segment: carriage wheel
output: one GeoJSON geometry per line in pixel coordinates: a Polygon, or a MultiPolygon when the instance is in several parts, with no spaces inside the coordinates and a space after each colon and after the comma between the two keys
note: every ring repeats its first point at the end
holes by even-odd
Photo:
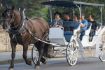
{"type": "Polygon", "coordinates": [[[72,66],[75,65],[76,65],[78,57],[78,48],[76,46],[76,41],[74,40],[70,42],[67,47],[66,52],[66,57],[68,64],[72,66]]]}
{"type": "Polygon", "coordinates": [[[100,47],[100,52],[99,59],[103,62],[105,62],[105,45],[102,44],[100,47]]]}
{"type": "Polygon", "coordinates": [[[39,53],[36,47],[34,46],[33,45],[32,52],[32,60],[34,64],[36,64],[38,60],[39,56],[39,53]]]}

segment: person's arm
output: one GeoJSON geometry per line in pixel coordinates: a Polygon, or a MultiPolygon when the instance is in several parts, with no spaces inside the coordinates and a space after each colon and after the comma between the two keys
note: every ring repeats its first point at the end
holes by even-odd
{"type": "Polygon", "coordinates": [[[99,26],[97,22],[95,21],[94,20],[96,29],[94,30],[98,30],[99,28],[99,26]]]}
{"type": "Polygon", "coordinates": [[[81,27],[85,27],[88,26],[88,21],[85,20],[82,24],[81,22],[81,27]]]}
{"type": "Polygon", "coordinates": [[[80,23],[80,27],[84,27],[86,26],[82,23],[80,23]]]}
{"type": "Polygon", "coordinates": [[[59,25],[62,26],[63,26],[63,20],[59,20],[59,25]]]}

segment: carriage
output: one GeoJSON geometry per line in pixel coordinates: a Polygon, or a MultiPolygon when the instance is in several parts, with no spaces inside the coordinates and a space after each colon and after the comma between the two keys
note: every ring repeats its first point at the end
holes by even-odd
{"type": "MultiPolygon", "coordinates": [[[[105,35],[105,27],[102,26],[102,7],[104,7],[104,4],[97,4],[91,3],[79,2],[75,1],[71,2],[63,1],[47,1],[49,2],[45,2],[41,4],[47,5],[60,7],[73,8],[78,8],[80,13],[80,17],[81,15],[81,7],[84,6],[91,6],[100,7],[101,15],[101,25],[100,27],[96,32],[95,36],[94,36],[92,41],[90,43],[89,40],[89,34],[91,29],[91,25],[85,32],[85,36],[84,34],[82,41],[80,41],[79,37],[80,33],[79,35],[80,26],[78,25],[79,26],[75,28],[72,35],[70,32],[66,31],[63,30],[63,29],[54,27],[52,28],[50,28],[49,33],[49,41],[52,43],[48,43],[54,46],[55,47],[61,47],[59,48],[65,47],[66,52],[65,55],[66,53],[66,58],[69,65],[75,65],[77,62],[79,55],[79,54],[83,57],[85,56],[84,51],[85,53],[85,49],[89,49],[92,55],[91,57],[98,57],[102,62],[105,61],[105,39],[104,41],[105,35]],[[93,50],[94,48],[94,53],[92,52],[93,50]]],[[[33,62],[35,63],[37,61],[37,57],[34,55],[39,55],[37,54],[36,54],[35,49],[33,46],[32,54],[33,62]]],[[[73,25],[72,24],[75,24],[75,22],[68,22],[68,23],[65,23],[65,27],[64,28],[67,26],[69,27],[73,25]],[[69,23],[70,23],[71,24],[67,24],[69,23]]],[[[50,12],[51,20],[52,22],[52,18],[51,9],[50,7],[50,12]]]]}

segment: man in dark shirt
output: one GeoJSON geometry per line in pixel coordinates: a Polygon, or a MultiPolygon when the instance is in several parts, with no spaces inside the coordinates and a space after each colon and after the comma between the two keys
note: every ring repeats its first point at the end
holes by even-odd
{"type": "Polygon", "coordinates": [[[71,18],[69,13],[65,13],[63,14],[64,18],[64,29],[65,31],[69,31],[73,32],[73,28],[71,23],[72,23],[73,20],[71,18]]]}
{"type": "Polygon", "coordinates": [[[63,22],[64,30],[64,34],[66,41],[68,41],[69,42],[73,34],[73,24],[71,18],[70,13],[66,12],[64,14],[63,12],[63,17],[64,21],[63,22]]]}
{"type": "Polygon", "coordinates": [[[91,30],[89,34],[89,41],[92,41],[93,39],[94,34],[95,35],[97,28],[98,25],[94,19],[94,16],[93,15],[89,15],[89,20],[88,21],[91,25],[91,30]]]}

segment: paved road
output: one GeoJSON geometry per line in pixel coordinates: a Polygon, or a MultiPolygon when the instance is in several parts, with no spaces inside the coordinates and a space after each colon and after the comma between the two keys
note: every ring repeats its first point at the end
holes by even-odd
{"type": "MultiPolygon", "coordinates": [[[[40,70],[105,70],[105,63],[101,62],[100,61],[99,59],[95,58],[89,58],[83,59],[79,59],[77,65],[73,66],[68,66],[68,65],[65,59],[63,58],[57,58],[55,59],[56,58],[48,60],[48,63],[45,65],[42,64],[40,68],[40,70]]],[[[15,69],[13,70],[35,70],[34,67],[35,66],[29,66],[24,63],[18,63],[20,64],[15,64],[15,69]]],[[[0,65],[0,70],[8,70],[9,65],[0,65]]]]}

